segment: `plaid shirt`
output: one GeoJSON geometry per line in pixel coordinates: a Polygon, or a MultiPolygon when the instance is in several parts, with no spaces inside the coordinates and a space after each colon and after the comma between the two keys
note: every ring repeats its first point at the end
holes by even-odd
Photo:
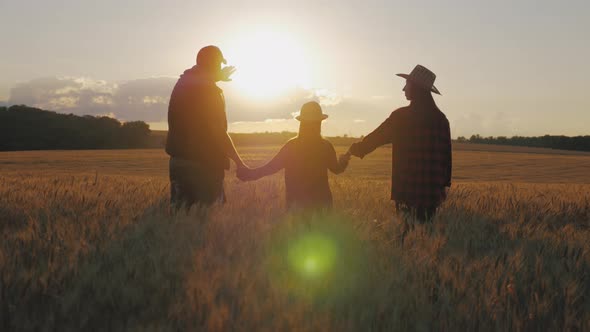
{"type": "Polygon", "coordinates": [[[450,130],[447,118],[440,110],[436,109],[407,106],[395,111],[376,129],[361,141],[353,144],[349,150],[352,154],[361,158],[383,145],[392,143],[392,188],[391,199],[411,207],[437,207],[445,198],[445,187],[450,187],[452,163],[450,130]]]}

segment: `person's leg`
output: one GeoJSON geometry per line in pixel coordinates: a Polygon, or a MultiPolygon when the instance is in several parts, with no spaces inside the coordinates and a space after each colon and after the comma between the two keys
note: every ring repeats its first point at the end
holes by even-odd
{"type": "Polygon", "coordinates": [[[434,206],[432,207],[428,207],[426,210],[427,215],[430,219],[430,221],[431,223],[436,214],[437,208],[438,207],[434,206]]]}
{"type": "Polygon", "coordinates": [[[199,204],[206,207],[210,206],[218,202],[225,203],[225,195],[223,183],[224,174],[224,170],[212,170],[194,169],[190,176],[190,181],[194,195],[195,203],[199,204]]]}
{"type": "Polygon", "coordinates": [[[401,215],[400,236],[400,241],[402,248],[404,244],[405,239],[408,234],[413,228],[413,223],[410,223],[408,219],[412,214],[412,212],[408,206],[404,203],[396,201],[395,204],[396,210],[396,214],[401,215]]]}
{"type": "Polygon", "coordinates": [[[418,207],[416,208],[415,209],[415,215],[416,219],[422,223],[431,223],[434,216],[436,212],[436,207],[418,207]]]}
{"type": "Polygon", "coordinates": [[[171,158],[169,165],[170,191],[170,199],[172,210],[178,210],[184,206],[187,210],[194,202],[194,198],[191,192],[191,187],[187,180],[187,175],[189,172],[185,165],[181,165],[172,159],[171,158]]]}
{"type": "Polygon", "coordinates": [[[396,209],[398,213],[401,213],[411,218],[415,219],[421,223],[431,222],[436,212],[437,207],[420,207],[412,206],[402,202],[396,202],[396,209]]]}
{"type": "Polygon", "coordinates": [[[411,208],[406,205],[405,203],[397,202],[395,203],[396,209],[396,211],[399,213],[407,214],[411,214],[412,212],[411,208]]]}

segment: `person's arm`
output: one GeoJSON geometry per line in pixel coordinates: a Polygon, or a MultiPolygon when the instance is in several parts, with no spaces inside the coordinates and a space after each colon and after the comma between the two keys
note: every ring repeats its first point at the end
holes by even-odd
{"type": "Polygon", "coordinates": [[[228,158],[229,158],[235,162],[237,167],[239,168],[243,168],[247,167],[244,163],[236,149],[232,139],[226,130],[224,140],[224,145],[228,158]]]}
{"type": "Polygon", "coordinates": [[[378,147],[392,142],[393,138],[393,129],[392,131],[393,123],[393,119],[394,113],[387,119],[377,128],[372,132],[366,136],[363,140],[359,142],[353,143],[349,149],[349,152],[353,155],[362,158],[366,155],[374,151],[378,147]]]}
{"type": "Polygon", "coordinates": [[[348,164],[350,158],[350,154],[348,153],[341,155],[339,159],[337,159],[336,152],[332,144],[328,143],[328,168],[332,173],[337,174],[344,172],[348,164]]]}
{"type": "Polygon", "coordinates": [[[249,169],[250,168],[244,168],[239,171],[238,177],[243,180],[256,180],[266,176],[271,175],[279,171],[285,167],[285,162],[287,151],[287,144],[281,148],[281,149],[270,161],[261,167],[249,169]]]}
{"type": "MultiPolygon", "coordinates": [[[[221,143],[221,147],[227,157],[235,162],[237,168],[242,168],[246,167],[237,150],[227,130],[227,118],[225,112],[225,107],[223,107],[220,112],[210,115],[213,117],[208,120],[209,124],[207,125],[211,126],[211,132],[216,134],[215,135],[214,141],[221,143]]],[[[218,109],[219,101],[219,89],[215,86],[211,86],[201,97],[206,104],[205,109],[218,109]]],[[[225,101],[222,95],[222,102],[225,106],[225,101]]]]}
{"type": "Polygon", "coordinates": [[[446,174],[446,178],[445,187],[450,187],[451,185],[452,171],[452,147],[450,131],[450,127],[448,121],[445,124],[445,126],[444,131],[445,129],[444,136],[445,140],[444,142],[445,146],[444,155],[446,163],[447,170],[446,174]]]}

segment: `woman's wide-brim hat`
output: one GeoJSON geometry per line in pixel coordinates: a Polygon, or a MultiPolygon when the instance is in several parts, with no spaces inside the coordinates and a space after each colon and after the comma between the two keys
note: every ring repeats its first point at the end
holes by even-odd
{"type": "Polygon", "coordinates": [[[321,107],[318,102],[312,101],[304,104],[301,108],[299,114],[295,118],[299,121],[318,121],[320,122],[328,118],[328,114],[323,114],[321,107]]]}
{"type": "Polygon", "coordinates": [[[410,74],[398,74],[396,75],[404,78],[421,87],[422,88],[437,94],[441,95],[438,89],[434,86],[434,82],[437,76],[431,71],[425,67],[421,65],[417,65],[410,74]]]}

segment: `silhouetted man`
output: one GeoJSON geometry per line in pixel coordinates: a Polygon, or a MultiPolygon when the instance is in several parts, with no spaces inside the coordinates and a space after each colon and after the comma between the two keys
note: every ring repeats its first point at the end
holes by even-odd
{"type": "Polygon", "coordinates": [[[239,169],[244,165],[227,132],[227,122],[223,92],[215,83],[219,81],[228,81],[235,70],[232,66],[222,68],[221,64],[226,62],[219,48],[215,46],[208,46],[201,49],[198,53],[195,66],[187,70],[181,75],[172,92],[169,104],[168,115],[169,128],[166,146],[166,151],[170,156],[171,203],[176,206],[185,205],[187,208],[196,203],[207,206],[219,201],[225,201],[223,185],[224,170],[229,169],[229,159],[233,159],[239,169]]]}
{"type": "Polygon", "coordinates": [[[423,222],[432,220],[437,208],[446,197],[446,187],[450,187],[452,166],[451,143],[449,123],[445,115],[439,110],[432,96],[432,92],[440,94],[437,88],[433,85],[436,77],[434,73],[418,64],[409,75],[403,74],[397,74],[406,79],[406,84],[403,90],[411,105],[396,110],[376,129],[361,141],[353,144],[350,148],[350,153],[361,158],[381,145],[392,143],[392,178],[391,199],[395,201],[397,209],[414,214],[418,220],[423,222]]]}
{"type": "Polygon", "coordinates": [[[350,155],[344,155],[337,159],[336,153],[332,144],[321,137],[321,122],[329,116],[322,112],[320,105],[316,102],[308,102],[302,106],[300,113],[296,118],[300,123],[299,134],[287,142],[272,160],[262,167],[253,169],[243,168],[238,171],[238,177],[242,180],[253,180],[276,173],[284,168],[285,172],[286,200],[287,206],[306,210],[331,209],[333,201],[328,181],[328,170],[336,174],[342,173],[347,167],[350,155]]]}

